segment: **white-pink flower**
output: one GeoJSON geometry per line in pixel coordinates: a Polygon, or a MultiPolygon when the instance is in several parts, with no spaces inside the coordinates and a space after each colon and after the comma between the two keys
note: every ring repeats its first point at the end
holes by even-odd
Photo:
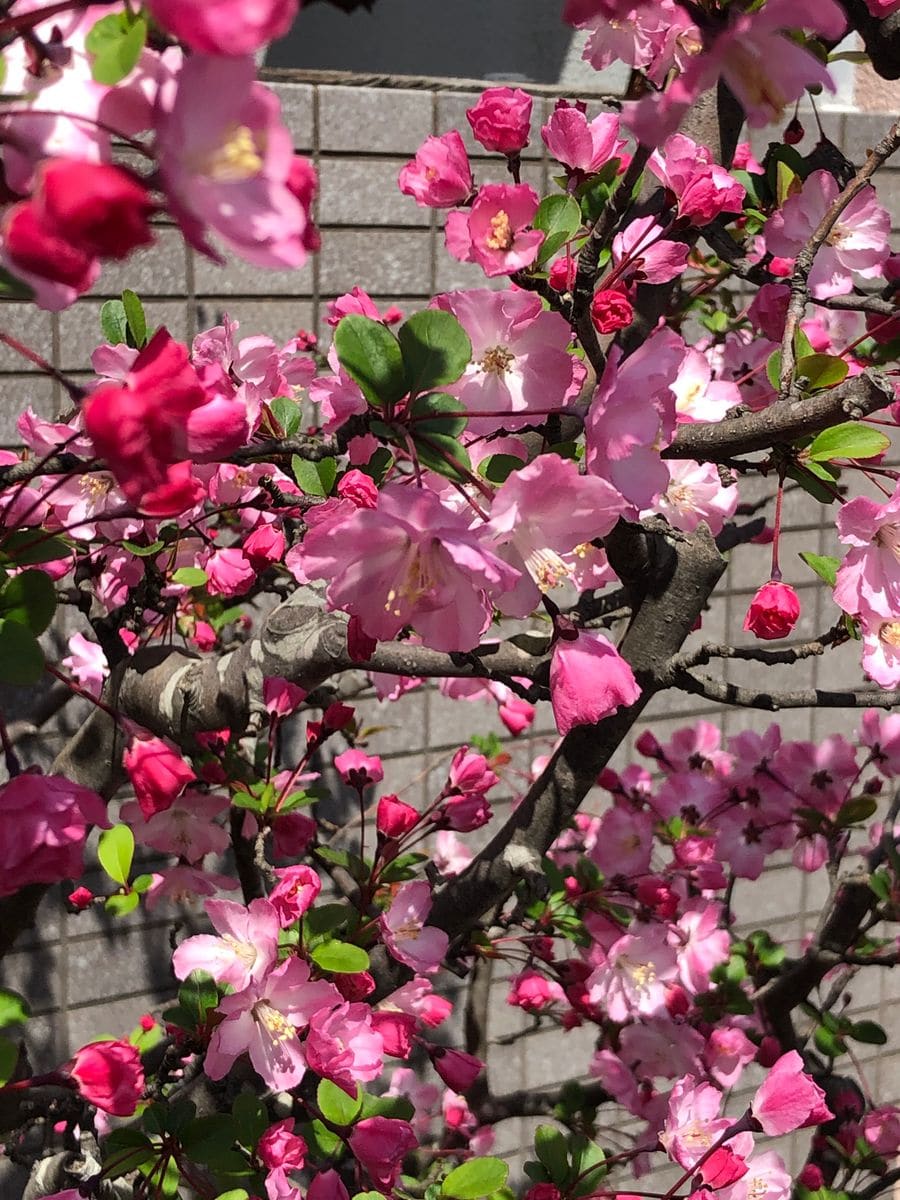
{"type": "Polygon", "coordinates": [[[672,1159],[687,1170],[692,1169],[732,1123],[729,1119],[720,1116],[723,1097],[718,1089],[706,1083],[699,1083],[693,1076],[689,1075],[675,1083],[669,1096],[668,1109],[665,1126],[658,1138],[672,1159]]]}
{"type": "Polygon", "coordinates": [[[587,978],[586,985],[590,1003],[599,1006],[612,1021],[624,1022],[638,1016],[652,1016],[664,1009],[667,983],[677,975],[677,965],[675,953],[667,942],[665,929],[660,926],[634,923],[628,932],[611,945],[602,964],[587,978]]]}
{"type": "Polygon", "coordinates": [[[109,675],[109,666],[103,649],[95,642],[90,641],[79,632],[70,635],[68,643],[69,655],[62,659],[62,664],[85,690],[95,697],[99,697],[102,691],[104,682],[109,675]]]}
{"type": "Polygon", "coordinates": [[[394,958],[418,972],[431,975],[438,970],[448,949],[449,937],[444,930],[424,924],[432,906],[431,887],[425,881],[412,881],[401,885],[388,910],[381,917],[382,936],[387,949],[394,958]]]}
{"type": "Polygon", "coordinates": [[[723,487],[716,465],[708,463],[699,463],[689,460],[678,460],[666,463],[671,478],[667,487],[656,500],[653,509],[663,515],[673,527],[688,533],[694,532],[701,522],[705,521],[713,535],[721,532],[725,522],[735,514],[739,498],[737,486],[723,487]]]}
{"type": "Polygon", "coordinates": [[[620,135],[619,117],[613,113],[602,113],[589,123],[583,106],[560,99],[556,104],[547,124],[541,128],[542,137],[550,153],[561,163],[573,170],[588,174],[597,172],[609,161],[620,156],[627,143],[620,135]]]}
{"type": "Polygon", "coordinates": [[[309,1067],[321,1076],[328,1078],[354,1098],[357,1093],[357,1082],[368,1082],[380,1075],[383,1065],[383,1053],[382,1038],[372,1026],[371,1007],[362,1003],[344,1003],[330,1009],[322,1009],[311,1017],[305,1043],[305,1055],[309,1067]]]}
{"type": "Polygon", "coordinates": [[[218,1005],[225,1018],[213,1031],[203,1067],[211,1080],[223,1079],[241,1053],[248,1053],[253,1066],[268,1086],[281,1091],[296,1086],[305,1074],[306,1062],[298,1034],[319,1010],[343,1003],[343,999],[333,985],[324,981],[309,982],[309,964],[298,958],[289,958],[263,979],[252,983],[243,991],[224,997],[218,1005]]]}
{"type": "Polygon", "coordinates": [[[842,506],[835,519],[840,540],[851,547],[839,569],[833,594],[835,602],[851,615],[870,614],[890,621],[900,614],[900,486],[886,503],[880,504],[865,496],[857,496],[842,506]]]}
{"type": "Polygon", "coordinates": [[[247,907],[227,900],[209,900],[206,905],[207,916],[220,936],[200,935],[188,938],[178,946],[173,955],[173,967],[177,978],[184,979],[194,970],[205,971],[218,981],[229,984],[238,992],[264,977],[276,961],[280,923],[275,909],[266,899],[255,899],[247,907]]]}
{"type": "Polygon", "coordinates": [[[670,941],[677,954],[680,979],[686,989],[693,995],[708,991],[711,971],[718,965],[729,960],[731,941],[728,931],[719,927],[722,916],[722,906],[718,902],[698,900],[692,900],[670,931],[670,941]]]}
{"type": "MultiPolygon", "coordinates": [[[[877,278],[890,252],[889,238],[891,226],[890,213],[878,203],[874,188],[866,186],[844,209],[816,256],[809,278],[810,292],[817,300],[852,292],[854,272],[865,279],[877,278]]],[[[818,170],[807,177],[799,193],[788,197],[781,208],[770,217],[763,230],[766,247],[776,257],[795,259],[839,194],[839,184],[828,170],[818,170]]]]}

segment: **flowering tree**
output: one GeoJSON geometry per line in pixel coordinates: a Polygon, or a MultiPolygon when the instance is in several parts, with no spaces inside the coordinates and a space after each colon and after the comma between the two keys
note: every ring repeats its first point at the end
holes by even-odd
{"type": "MultiPolygon", "coordinates": [[[[0,1110],[6,1154],[33,1169],[27,1195],[310,1199],[509,1197],[506,1163],[490,1154],[494,1125],[510,1116],[546,1116],[527,1167],[529,1200],[614,1196],[658,1164],[676,1170],[664,1200],[873,1199],[899,1179],[900,1111],[871,1094],[851,1048],[887,1040],[879,1025],[847,1016],[844,995],[854,975],[898,963],[900,716],[888,716],[900,683],[900,489],[883,460],[898,412],[891,366],[900,345],[899,268],[873,178],[900,143],[899,123],[855,167],[824,137],[802,157],[796,114],[760,163],[739,136],[825,86],[844,33],[856,28],[880,73],[900,74],[900,0],[568,0],[565,19],[587,33],[585,56],[599,69],[620,58],[633,69],[626,102],[589,120],[584,104],[561,101],[537,135],[525,91],[490,87],[466,116],[497,169],[477,184],[459,130],[428,139],[398,178],[411,203],[446,210],[446,252],[480,267],[493,286],[442,294],[416,314],[380,313],[361,287],[331,304],[332,344],[240,336],[232,319],[184,344],[149,324],[133,291],[104,306],[92,384],[83,389],[5,331],[0,339],[60,382],[72,404],[56,423],[21,414],[22,453],[4,452],[0,469],[0,681],[26,688],[54,678],[44,717],[74,694],[90,712],[46,772],[24,760],[14,722],[0,721],[8,780],[0,789],[0,953],[29,926],[49,886],[69,879],[69,910],[168,911],[200,897],[211,932],[172,936],[177,1001],[118,1040],[95,1041],[49,1072],[36,1075],[18,1037],[29,1013],[21,996],[0,991],[0,1110]],[[440,789],[421,811],[396,794],[351,702],[372,689],[386,704],[431,679],[450,697],[493,704],[513,736],[549,701],[560,736],[504,822],[491,812],[509,760],[489,737],[457,748],[440,789]],[[829,629],[781,649],[691,640],[732,553],[767,540],[773,557],[743,626],[764,643],[788,637],[801,608],[778,566],[784,488],[804,488],[833,516],[844,557],[803,556],[834,598],[829,629]],[[596,1051],[563,1090],[495,1095],[484,1072],[486,982],[496,959],[515,968],[508,1001],[548,1025],[595,1029],[596,1051]],[[814,744],[698,723],[663,744],[648,730],[637,739],[638,762],[608,766],[650,700],[669,689],[760,710],[825,704],[862,710],[858,734],[814,744]],[[787,852],[797,870],[828,875],[828,901],[802,947],[734,933],[733,887],[787,852]],[[862,656],[858,687],[773,693],[757,683],[759,666],[796,664],[854,639],[862,656]],[[319,820],[326,762],[358,800],[358,816],[340,829],[319,820]],[[520,153],[538,135],[560,167],[543,199],[520,179],[520,153]],[[445,1037],[448,971],[470,980],[465,1047],[445,1037]],[[59,662],[39,639],[62,604],[83,621],[59,662]],[[768,1139],[808,1126],[808,1161],[794,1180],[768,1139]],[[91,827],[109,884],[97,895],[80,882],[91,827]],[[740,506],[740,481],[760,475],[772,485],[765,512],[740,506]],[[729,1095],[754,1062],[768,1071],[743,1112],[729,1095]],[[721,659],[749,664],[745,683],[723,683],[702,668],[721,659]],[[608,1133],[623,1108],[638,1129],[613,1153],[608,1133]],[[136,845],[161,856],[153,873],[134,872],[136,845]],[[597,786],[602,816],[579,810],[597,786]],[[285,751],[288,722],[303,748],[285,751]],[[477,854],[465,836],[486,827],[477,854]]],[[[49,310],[66,308],[93,285],[106,262],[153,243],[155,214],[175,219],[191,247],[217,260],[225,249],[260,267],[295,268],[318,249],[312,164],[294,155],[274,95],[254,79],[253,53],[291,25],[297,0],[147,0],[146,4],[16,1],[3,7],[3,289],[49,310]],[[139,166],[117,165],[114,139],[139,166]]]]}

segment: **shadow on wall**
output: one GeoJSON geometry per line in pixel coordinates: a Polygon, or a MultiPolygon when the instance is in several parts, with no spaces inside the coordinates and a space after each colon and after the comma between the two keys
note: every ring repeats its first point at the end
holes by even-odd
{"type": "Polygon", "coordinates": [[[265,62],[268,67],[347,70],[379,74],[419,74],[547,83],[557,83],[573,33],[561,20],[563,0],[379,0],[372,13],[361,9],[349,15],[325,3],[303,8],[290,34],[270,48],[265,62]]]}

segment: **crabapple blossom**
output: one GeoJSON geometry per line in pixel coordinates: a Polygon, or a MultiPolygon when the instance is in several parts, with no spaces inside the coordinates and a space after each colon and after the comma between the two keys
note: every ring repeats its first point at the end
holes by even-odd
{"type": "Polygon", "coordinates": [[[381,1073],[383,1062],[383,1044],[381,1036],[372,1025],[371,1010],[368,1005],[357,1003],[342,1003],[331,1009],[321,1008],[311,1016],[304,1050],[308,1065],[320,1076],[330,1079],[352,1097],[357,1095],[357,1083],[371,1081],[381,1073]]]}
{"type": "Polygon", "coordinates": [[[454,130],[439,137],[428,137],[417,152],[415,158],[401,169],[398,180],[400,191],[414,198],[417,204],[424,207],[451,208],[464,202],[473,190],[472,172],[465,146],[459,132],[454,130]]]}
{"type": "Polygon", "coordinates": [[[109,1040],[90,1043],[78,1050],[65,1070],[75,1083],[79,1092],[83,1098],[103,1111],[115,1116],[126,1117],[133,1115],[144,1090],[145,1080],[139,1052],[133,1045],[121,1040],[109,1040]]]}
{"type": "Polygon", "coordinates": [[[498,87],[485,89],[474,106],[465,112],[476,140],[486,149],[509,155],[517,154],[528,145],[533,100],[530,95],[518,88],[498,87]]]}
{"type": "Polygon", "coordinates": [[[676,954],[666,940],[666,931],[652,925],[641,927],[635,924],[630,927],[630,932],[613,941],[603,961],[588,978],[587,986],[590,1003],[599,1007],[614,1021],[624,1022],[635,1016],[652,1016],[664,1009],[666,984],[674,978],[677,970],[676,954]]]}
{"type": "Polygon", "coordinates": [[[528,267],[534,262],[545,236],[542,231],[528,228],[538,209],[538,196],[529,185],[486,184],[480,188],[468,213],[456,209],[448,215],[445,226],[445,241],[448,252],[460,261],[478,263],[488,277],[495,277],[528,267]]]}
{"type": "Polygon", "coordinates": [[[803,1060],[794,1049],[780,1057],[770,1069],[763,1083],[757,1091],[751,1104],[751,1112],[764,1133],[770,1136],[777,1136],[808,1125],[821,1124],[834,1116],[825,1102],[825,1093],[805,1071],[803,1060]]]}
{"type": "Polygon", "coordinates": [[[263,979],[276,962],[280,924],[278,911],[267,899],[255,899],[246,907],[227,900],[209,900],[206,905],[207,915],[220,936],[198,935],[188,938],[179,945],[173,954],[173,967],[177,978],[184,979],[194,970],[205,971],[218,981],[229,984],[238,992],[263,979]]]}
{"type": "Polygon", "coordinates": [[[677,214],[696,226],[706,225],[723,213],[739,213],[742,209],[746,191],[742,184],[733,179],[726,170],[714,162],[710,151],[683,134],[676,134],[666,140],[661,150],[653,151],[647,166],[674,195],[677,201],[677,214]]]}
{"type": "Polygon", "coordinates": [[[193,50],[202,54],[239,56],[248,54],[287,33],[298,11],[298,0],[264,0],[251,4],[238,0],[150,0],[149,9],[155,21],[164,29],[193,50]]]}
{"type": "Polygon", "coordinates": [[[312,868],[302,863],[284,868],[276,868],[274,872],[276,882],[269,893],[267,899],[277,913],[281,927],[286,927],[299,920],[315,901],[321,890],[321,880],[312,868]]]}
{"type": "Polygon", "coordinates": [[[132,738],[123,756],[123,763],[128,773],[140,807],[145,819],[170,807],[186,785],[195,779],[194,770],[169,739],[159,738],[136,726],[131,727],[132,738]]]}
{"type": "Polygon", "coordinates": [[[448,949],[449,939],[445,931],[425,924],[432,903],[430,886],[424,881],[412,881],[401,885],[390,906],[380,919],[383,939],[390,954],[398,961],[425,975],[436,972],[448,949]]]}
{"type": "Polygon", "coordinates": [[[610,161],[620,156],[627,143],[620,135],[618,116],[604,112],[588,123],[584,105],[559,99],[547,123],[540,129],[543,140],[551,154],[573,172],[583,175],[595,174],[610,161]]]}
{"type": "Polygon", "coordinates": [[[752,600],[745,618],[743,628],[757,637],[766,640],[774,640],[788,636],[799,618],[801,609],[799,598],[793,588],[778,580],[770,580],[759,588],[752,600]]]}
{"type": "Polygon", "coordinates": [[[595,724],[623,706],[631,705],[639,699],[641,692],[630,666],[603,635],[592,631],[572,629],[555,643],[550,668],[550,688],[553,711],[559,733],[566,734],[575,726],[595,724]]]}
{"type": "Polygon", "coordinates": [[[289,1118],[268,1127],[260,1137],[257,1146],[257,1156],[267,1171],[266,1190],[269,1200],[290,1200],[295,1190],[287,1177],[289,1173],[303,1168],[308,1147],[304,1139],[293,1133],[294,1121],[289,1118]]]}
{"type": "Polygon", "coordinates": [[[386,1194],[390,1194],[399,1176],[403,1158],[419,1144],[412,1128],[407,1121],[375,1115],[356,1122],[348,1141],[350,1148],[377,1189],[386,1194]]]}

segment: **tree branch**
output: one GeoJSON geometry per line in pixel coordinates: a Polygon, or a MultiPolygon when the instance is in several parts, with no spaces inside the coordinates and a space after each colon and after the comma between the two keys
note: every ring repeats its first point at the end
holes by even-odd
{"type": "Polygon", "coordinates": [[[784,709],[812,707],[827,708],[855,708],[878,707],[888,709],[900,706],[900,691],[888,691],[879,689],[835,691],[809,688],[790,691],[774,692],[733,684],[705,675],[697,675],[685,670],[675,670],[670,676],[670,686],[716,703],[775,712],[784,709]]]}

